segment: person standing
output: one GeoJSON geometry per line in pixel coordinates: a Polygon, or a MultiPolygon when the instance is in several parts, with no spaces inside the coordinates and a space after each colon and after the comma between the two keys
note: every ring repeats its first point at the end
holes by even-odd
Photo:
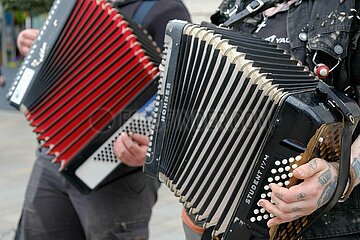
{"type": "MultiPolygon", "coordinates": [[[[265,39],[287,50],[296,58],[311,69],[328,84],[352,97],[358,104],[360,97],[360,2],[356,0],[291,0],[247,18],[233,26],[235,30],[256,35],[265,39]],[[315,70],[321,66],[326,66],[325,72],[315,70]]],[[[268,227],[291,221],[310,214],[328,202],[335,190],[338,173],[338,163],[330,163],[322,159],[316,158],[301,166],[294,171],[294,177],[303,180],[301,184],[294,186],[289,189],[273,184],[269,184],[272,191],[272,203],[264,199],[259,201],[259,205],[275,216],[267,222],[268,227]]],[[[307,230],[304,234],[303,239],[334,239],[351,240],[360,239],[360,145],[359,128],[353,133],[353,142],[351,148],[351,167],[350,171],[352,176],[343,194],[344,202],[340,202],[307,230]]],[[[201,223],[196,223],[184,209],[182,216],[187,240],[198,240],[206,233],[201,227],[201,223]]],[[[253,1],[250,0],[230,1],[225,0],[222,5],[235,2],[240,6],[238,13],[253,1]]],[[[254,236],[253,239],[267,239],[266,237],[254,236]]]]}
{"type": "MultiPolygon", "coordinates": [[[[18,226],[15,239],[20,240],[62,240],[66,239],[77,240],[104,240],[117,239],[122,240],[139,239],[148,239],[149,235],[148,226],[153,206],[157,200],[158,182],[145,176],[141,171],[119,179],[101,188],[86,195],[82,194],[59,173],[56,166],[51,163],[53,157],[46,155],[46,149],[39,148],[36,154],[37,158],[35,162],[27,188],[22,214],[18,226]]],[[[127,16],[143,19],[141,24],[155,40],[160,48],[162,47],[166,24],[170,20],[175,18],[190,21],[190,15],[182,2],[175,0],[162,0],[146,1],[126,0],[124,1],[113,1],[114,6],[118,8],[127,16]],[[141,17],[141,13],[146,14],[141,17]]],[[[119,140],[115,144],[116,156],[129,166],[140,166],[144,164],[145,147],[148,140],[143,136],[135,134],[130,137],[126,135],[122,135],[119,139],[125,139],[126,146],[119,140]]],[[[20,33],[17,41],[20,52],[26,56],[38,32],[36,29],[27,29],[20,33]]]]}

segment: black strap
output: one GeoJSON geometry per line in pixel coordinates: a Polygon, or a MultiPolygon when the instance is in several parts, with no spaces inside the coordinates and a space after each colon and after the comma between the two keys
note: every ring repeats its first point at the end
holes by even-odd
{"type": "Polygon", "coordinates": [[[349,121],[350,122],[353,124],[355,124],[355,120],[352,114],[350,109],[345,105],[343,101],[337,97],[335,93],[331,90],[329,86],[322,81],[319,81],[319,83],[317,86],[316,90],[318,93],[319,94],[323,94],[323,96],[327,98],[328,103],[334,107],[338,108],[344,115],[346,119],[345,122],[349,121]]]}
{"type": "Polygon", "coordinates": [[[281,3],[286,2],[286,0],[255,0],[248,4],[245,8],[245,9],[238,13],[230,17],[227,21],[222,24],[225,27],[231,27],[237,23],[244,20],[245,18],[253,16],[269,8],[281,3]]]}
{"type": "Polygon", "coordinates": [[[121,0],[117,1],[112,1],[111,3],[114,7],[119,8],[121,8],[129,4],[134,3],[140,1],[138,0],[121,0]]]}
{"type": "Polygon", "coordinates": [[[334,207],[342,196],[348,182],[351,160],[352,129],[352,128],[355,123],[350,110],[346,106],[326,84],[320,81],[317,88],[317,92],[327,98],[328,102],[332,107],[336,109],[342,114],[344,119],[342,124],[344,124],[342,137],[341,142],[341,152],[339,164],[339,171],[337,185],[334,193],[330,201],[316,212],[315,211],[316,216],[310,224],[303,228],[301,232],[299,232],[295,239],[300,239],[302,234],[315,222],[319,219],[327,212],[334,207]]]}
{"type": "Polygon", "coordinates": [[[137,23],[141,25],[143,24],[145,18],[149,12],[157,2],[159,0],[145,0],[147,1],[143,1],[137,10],[134,14],[133,16],[133,20],[137,23]]]}

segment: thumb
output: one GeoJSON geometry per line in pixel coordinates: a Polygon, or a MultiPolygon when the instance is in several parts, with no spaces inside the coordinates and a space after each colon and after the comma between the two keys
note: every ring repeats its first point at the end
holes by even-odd
{"type": "Polygon", "coordinates": [[[299,179],[306,179],[311,177],[326,168],[326,161],[322,159],[316,158],[313,159],[307,163],[301,166],[300,166],[293,171],[295,177],[299,179]]]}
{"type": "Polygon", "coordinates": [[[134,141],[141,145],[147,145],[149,142],[149,138],[146,136],[141,134],[133,133],[130,135],[134,141]]]}

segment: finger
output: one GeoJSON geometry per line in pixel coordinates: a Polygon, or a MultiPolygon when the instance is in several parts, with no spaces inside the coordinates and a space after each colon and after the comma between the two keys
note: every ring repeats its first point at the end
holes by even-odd
{"type": "Polygon", "coordinates": [[[20,41],[20,45],[23,46],[28,46],[28,47],[32,46],[32,45],[34,41],[31,39],[21,39],[20,41]]]}
{"type": "Polygon", "coordinates": [[[39,33],[39,30],[37,29],[28,29],[23,32],[23,37],[26,38],[30,39],[31,40],[35,40],[39,33]]]}
{"type": "Polygon", "coordinates": [[[270,229],[273,226],[288,222],[293,221],[301,217],[302,216],[295,216],[293,219],[289,220],[287,220],[277,217],[270,219],[267,223],[267,225],[270,229]]]}
{"type": "Polygon", "coordinates": [[[265,210],[274,216],[274,217],[267,222],[267,226],[269,227],[283,223],[292,221],[302,216],[300,212],[296,211],[291,213],[285,213],[283,212],[275,205],[266,200],[263,200],[263,199],[259,201],[259,205],[265,209],[267,209],[265,210]]]}
{"type": "Polygon", "coordinates": [[[143,166],[144,164],[145,157],[145,153],[140,155],[135,156],[132,154],[127,150],[125,150],[122,155],[121,162],[129,166],[134,167],[143,166]]]}
{"type": "Polygon", "coordinates": [[[295,177],[299,179],[305,179],[309,178],[313,176],[319,172],[324,170],[324,169],[328,168],[328,165],[326,161],[322,159],[316,158],[313,159],[307,163],[297,168],[293,171],[295,177]]]}
{"type": "Polygon", "coordinates": [[[19,50],[22,56],[26,56],[30,51],[30,48],[28,47],[19,47],[19,50]]]}
{"type": "Polygon", "coordinates": [[[313,205],[314,205],[312,201],[299,201],[291,203],[287,203],[278,198],[275,194],[271,194],[271,200],[281,212],[284,215],[279,215],[277,216],[281,218],[286,220],[288,216],[292,216],[288,214],[303,216],[308,215],[314,211],[313,205]]]}
{"type": "Polygon", "coordinates": [[[117,138],[114,144],[114,151],[115,155],[117,158],[117,159],[122,161],[123,157],[126,153],[127,150],[126,149],[122,141],[122,140],[121,136],[117,138]]]}
{"type": "Polygon", "coordinates": [[[133,140],[128,134],[124,133],[122,133],[121,136],[122,143],[123,143],[125,147],[133,157],[141,156],[139,155],[143,153],[142,152],[141,149],[137,142],[133,141],[133,140]]]}
{"type": "Polygon", "coordinates": [[[140,134],[136,133],[132,133],[132,135],[131,136],[134,141],[141,145],[148,145],[149,141],[149,138],[145,135],[140,134]]]}
{"type": "Polygon", "coordinates": [[[281,216],[285,214],[281,212],[277,207],[277,206],[266,200],[262,199],[259,201],[259,205],[263,208],[275,218],[278,218],[276,217],[281,216]]]}
{"type": "Polygon", "coordinates": [[[272,190],[272,197],[273,195],[275,196],[283,201],[287,203],[296,203],[296,202],[308,200],[308,190],[310,189],[307,189],[306,184],[302,183],[297,185],[296,185],[288,189],[283,187],[281,187],[276,184],[271,184],[269,185],[271,190],[272,190]]]}

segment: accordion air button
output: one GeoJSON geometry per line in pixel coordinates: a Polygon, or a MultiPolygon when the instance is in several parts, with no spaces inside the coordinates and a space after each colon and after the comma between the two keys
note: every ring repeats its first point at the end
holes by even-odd
{"type": "Polygon", "coordinates": [[[324,141],[324,138],[321,137],[317,140],[321,143],[324,141]]]}

